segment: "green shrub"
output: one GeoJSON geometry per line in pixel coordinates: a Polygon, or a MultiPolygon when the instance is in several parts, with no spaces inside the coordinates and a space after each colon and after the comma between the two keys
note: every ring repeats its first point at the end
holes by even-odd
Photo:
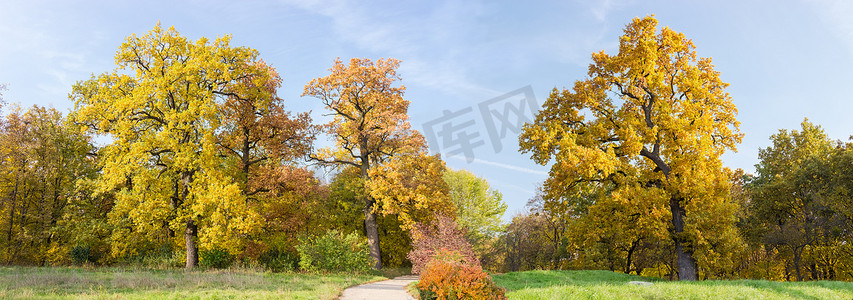
{"type": "Polygon", "coordinates": [[[77,245],[71,249],[69,255],[73,263],[76,264],[81,265],[85,263],[93,262],[95,260],[91,256],[91,250],[90,246],[86,245],[77,245]]]}
{"type": "Polygon", "coordinates": [[[259,263],[265,267],[265,268],[274,272],[279,272],[296,270],[299,260],[298,255],[292,252],[281,250],[277,248],[274,248],[261,254],[258,259],[259,263]]]}
{"type": "Polygon", "coordinates": [[[185,252],[181,251],[174,251],[171,247],[165,246],[160,248],[157,252],[151,253],[143,257],[142,257],[140,265],[146,268],[161,269],[180,268],[185,266],[186,258],[185,252]]]}
{"type": "Polygon", "coordinates": [[[83,242],[77,244],[69,249],[58,245],[51,246],[47,251],[47,261],[54,265],[58,265],[70,263],[77,265],[99,265],[105,263],[105,257],[109,257],[108,250],[105,251],[102,243],[93,243],[83,242]]]}
{"type": "Polygon", "coordinates": [[[185,251],[176,251],[171,244],[162,244],[157,246],[153,245],[145,249],[141,249],[138,253],[122,258],[119,263],[125,266],[130,267],[148,269],[165,269],[180,268],[185,266],[185,251]]]}
{"type": "Polygon", "coordinates": [[[345,272],[367,273],[371,268],[373,261],[369,253],[369,248],[366,239],[354,233],[346,235],[336,230],[329,230],[324,235],[312,238],[305,236],[299,237],[299,243],[296,247],[299,257],[299,265],[301,269],[308,271],[345,272]]]}
{"type": "Polygon", "coordinates": [[[234,261],[234,257],[225,250],[221,249],[210,249],[212,250],[199,251],[199,266],[207,268],[224,269],[230,267],[234,261]]]}

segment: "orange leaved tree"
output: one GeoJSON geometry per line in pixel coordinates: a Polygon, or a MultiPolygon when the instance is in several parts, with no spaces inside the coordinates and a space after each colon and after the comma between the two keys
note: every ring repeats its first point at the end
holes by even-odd
{"type": "Polygon", "coordinates": [[[444,163],[436,156],[429,156],[426,151],[426,144],[422,135],[410,127],[407,113],[409,101],[402,98],[406,87],[394,85],[400,79],[396,71],[400,62],[395,59],[380,59],[376,61],[354,58],[347,64],[337,59],[329,75],[311,80],[305,87],[303,95],[319,98],[335,118],[324,127],[326,133],[333,137],[336,144],[311,155],[311,159],[322,164],[354,167],[358,169],[365,190],[362,194],[365,231],[370,247],[370,255],[376,260],[375,269],[383,267],[380,254],[378,225],[376,219],[377,212],[398,214],[406,227],[411,227],[416,220],[428,215],[427,210],[452,210],[446,187],[441,178],[445,168],[444,163]]]}

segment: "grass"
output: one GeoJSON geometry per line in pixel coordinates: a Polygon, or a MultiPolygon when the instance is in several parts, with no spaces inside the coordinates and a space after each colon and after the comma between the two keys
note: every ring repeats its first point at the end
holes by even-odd
{"type": "Polygon", "coordinates": [[[345,288],[363,283],[386,279],[378,275],[320,274],[288,273],[269,273],[251,270],[194,271],[172,270],[151,270],[108,268],[74,268],[0,267],[0,299],[241,299],[334,299],[345,288]]]}
{"type": "Polygon", "coordinates": [[[420,299],[420,293],[417,287],[418,281],[415,281],[405,286],[405,288],[406,292],[414,298],[416,299],[420,299]]]}
{"type": "Polygon", "coordinates": [[[853,283],[830,281],[796,282],[777,282],[757,280],[713,280],[694,282],[667,281],[607,271],[526,271],[491,276],[497,285],[507,288],[507,298],[512,299],[843,299],[848,300],[853,299],[853,283]],[[628,284],[629,281],[652,281],[654,285],[646,286],[628,284]]]}
{"type": "Polygon", "coordinates": [[[411,267],[408,268],[383,268],[379,271],[373,270],[371,271],[373,275],[381,276],[390,279],[401,276],[406,275],[411,275],[411,267]]]}

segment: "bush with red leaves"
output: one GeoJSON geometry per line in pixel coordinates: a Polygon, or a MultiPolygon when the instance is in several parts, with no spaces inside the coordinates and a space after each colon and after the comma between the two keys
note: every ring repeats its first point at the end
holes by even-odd
{"type": "Polygon", "coordinates": [[[472,247],[464,237],[464,231],[460,229],[454,220],[450,217],[440,215],[436,215],[432,224],[417,224],[411,232],[413,250],[411,250],[407,256],[412,263],[412,272],[419,275],[439,249],[444,249],[457,252],[462,256],[462,263],[473,266],[480,267],[480,263],[475,254],[472,247]]]}

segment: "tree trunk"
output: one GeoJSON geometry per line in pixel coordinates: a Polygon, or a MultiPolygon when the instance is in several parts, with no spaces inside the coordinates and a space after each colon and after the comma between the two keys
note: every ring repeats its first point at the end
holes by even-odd
{"type": "MultiPolygon", "coordinates": [[[[185,234],[186,256],[186,269],[192,269],[198,266],[198,254],[197,237],[198,231],[197,224],[192,219],[191,215],[187,221],[185,234]]],[[[181,180],[183,188],[178,206],[186,204],[189,196],[189,189],[194,179],[193,176],[195,172],[183,172],[181,175],[181,180]]]]}
{"type": "Polygon", "coordinates": [[[552,264],[552,269],[558,269],[559,257],[558,258],[559,248],[559,243],[560,239],[558,237],[558,229],[556,225],[553,226],[554,229],[553,232],[553,249],[554,247],[553,252],[554,251],[551,258],[552,264]]]}
{"type": "Polygon", "coordinates": [[[827,274],[827,278],[825,279],[832,280],[836,280],[836,271],[835,264],[831,264],[833,265],[828,266],[827,274]]]}
{"type": "Polygon", "coordinates": [[[795,247],[791,247],[793,248],[794,259],[793,257],[794,266],[797,278],[797,281],[803,281],[803,277],[801,273],[801,256],[802,250],[796,250],[799,248],[795,247]]]}
{"type": "MultiPolygon", "coordinates": [[[[686,212],[681,202],[681,197],[675,196],[670,197],[670,205],[674,230],[673,239],[676,247],[677,264],[679,280],[683,280],[694,281],[698,279],[698,275],[696,263],[691,249],[685,249],[684,244],[687,241],[681,236],[684,230],[684,219],[686,212]]],[[[653,152],[644,147],[639,154],[653,161],[657,168],[655,171],[660,171],[665,175],[666,180],[670,180],[670,175],[671,169],[659,155],[659,144],[655,144],[653,152]]],[[[649,119],[648,110],[646,118],[649,119]]]]}
{"type": "Polygon", "coordinates": [[[186,269],[192,269],[198,266],[198,248],[196,243],[197,237],[197,226],[192,220],[188,220],[185,234],[186,250],[186,269]]]}
{"type": "Polygon", "coordinates": [[[823,273],[823,269],[818,269],[817,264],[813,262],[807,266],[810,274],[810,280],[822,280],[824,276],[823,273]]]}
{"type": "Polygon", "coordinates": [[[790,261],[787,261],[786,259],[785,266],[785,281],[790,281],[790,265],[791,265],[790,261]]]}
{"type": "MultiPolygon", "coordinates": [[[[364,200],[365,204],[364,210],[365,220],[364,222],[365,234],[368,240],[370,251],[370,256],[375,260],[374,269],[379,270],[382,268],[382,264],[378,228],[378,224],[376,219],[376,215],[373,211],[373,207],[375,202],[365,190],[364,200]]],[[[369,166],[369,158],[365,153],[361,158],[361,167],[360,165],[361,176],[365,185],[369,178],[368,174],[369,166]]]]}
{"type": "Polygon", "coordinates": [[[382,268],[381,254],[380,249],[379,240],[378,225],[376,219],[376,215],[373,211],[373,203],[375,202],[367,197],[367,203],[364,210],[365,218],[365,228],[366,234],[370,248],[370,255],[375,261],[374,269],[378,270],[382,268]]]}
{"type": "MultiPolygon", "coordinates": [[[[629,250],[628,251],[624,274],[630,274],[632,262],[632,256],[634,252],[638,246],[641,239],[636,239],[638,240],[633,241],[629,250]]],[[[637,275],[639,275],[639,271],[638,270],[637,275]]]]}
{"type": "Polygon", "coordinates": [[[670,204],[674,229],[673,239],[675,244],[677,258],[678,276],[680,281],[696,281],[698,278],[696,262],[693,256],[692,250],[686,249],[684,246],[685,240],[681,235],[684,230],[684,218],[686,215],[685,209],[681,206],[681,200],[677,197],[672,197],[670,200],[670,204]]]}
{"type": "MultiPolygon", "coordinates": [[[[14,188],[11,194],[10,200],[9,223],[7,234],[7,242],[12,244],[12,235],[14,224],[15,211],[15,207],[17,200],[18,189],[19,183],[18,175],[16,172],[14,188]]],[[[11,257],[10,260],[11,262],[11,257]]]]}
{"type": "Polygon", "coordinates": [[[251,149],[250,134],[249,128],[245,127],[243,130],[243,143],[242,152],[240,157],[242,164],[243,177],[244,191],[245,195],[248,191],[249,183],[248,185],[249,177],[250,165],[251,157],[250,153],[251,149]]]}

